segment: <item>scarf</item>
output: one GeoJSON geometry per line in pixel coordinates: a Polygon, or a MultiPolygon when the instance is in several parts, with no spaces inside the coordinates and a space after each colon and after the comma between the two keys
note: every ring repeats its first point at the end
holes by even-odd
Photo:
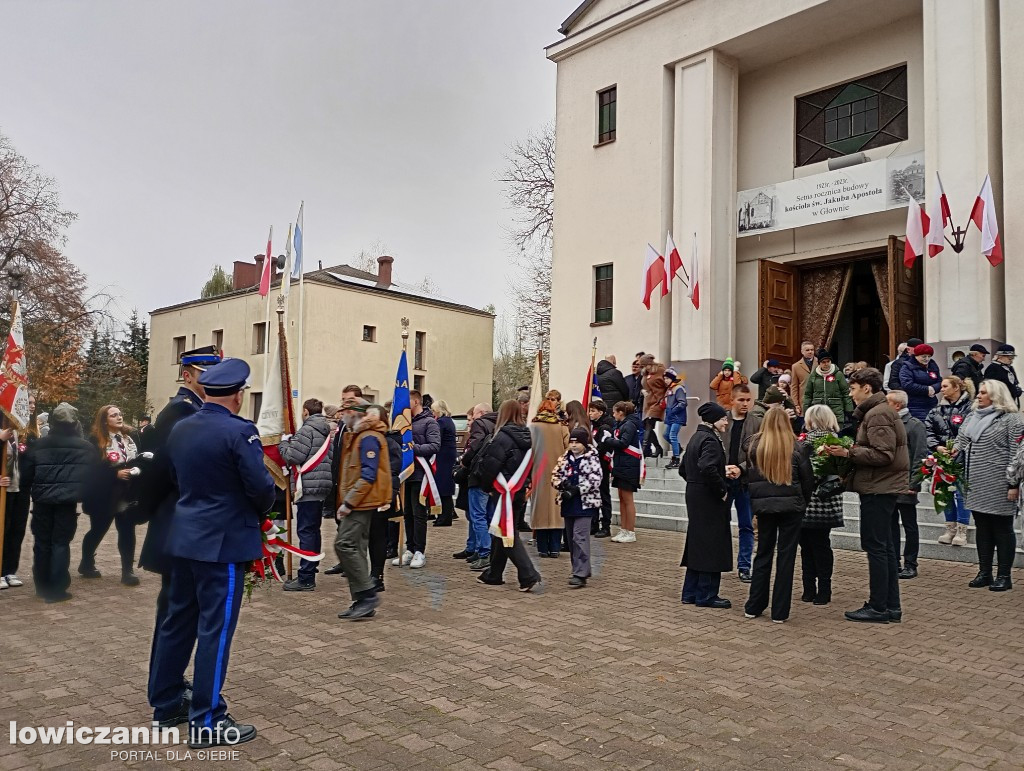
{"type": "Polygon", "coordinates": [[[556,414],[546,411],[539,412],[533,419],[533,422],[556,424],[561,422],[556,414]]]}
{"type": "Polygon", "coordinates": [[[990,406],[986,408],[978,408],[968,415],[963,424],[961,430],[971,442],[975,442],[979,440],[984,432],[989,428],[996,418],[1002,414],[1001,412],[996,410],[995,406],[990,406]]]}

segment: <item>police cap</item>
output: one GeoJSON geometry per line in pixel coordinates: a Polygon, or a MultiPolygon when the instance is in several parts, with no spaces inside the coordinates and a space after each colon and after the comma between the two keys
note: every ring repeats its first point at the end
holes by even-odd
{"type": "Polygon", "coordinates": [[[222,361],[221,353],[215,346],[211,345],[183,352],[180,359],[180,363],[182,367],[189,366],[194,367],[200,370],[216,365],[222,361]]]}
{"type": "Polygon", "coordinates": [[[229,396],[239,391],[249,387],[248,379],[250,375],[250,367],[244,360],[229,358],[208,368],[199,376],[198,381],[209,396],[229,396]]]}

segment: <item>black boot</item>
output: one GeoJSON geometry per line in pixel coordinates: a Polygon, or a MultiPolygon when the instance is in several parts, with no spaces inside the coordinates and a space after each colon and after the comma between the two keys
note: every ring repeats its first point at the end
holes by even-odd
{"type": "Polygon", "coordinates": [[[803,576],[803,591],[801,597],[801,602],[811,602],[815,599],[817,592],[815,579],[812,577],[803,576]]]}
{"type": "Polygon", "coordinates": [[[1012,583],[1010,575],[1008,573],[998,575],[989,587],[989,591],[1000,592],[1012,589],[1012,583]]]}
{"type": "Polygon", "coordinates": [[[991,570],[985,571],[987,570],[982,569],[973,580],[969,582],[968,586],[971,588],[982,588],[991,585],[993,582],[991,570]]]}
{"type": "Polygon", "coordinates": [[[818,578],[818,589],[812,604],[820,606],[829,604],[831,601],[831,579],[826,579],[818,578]]]}

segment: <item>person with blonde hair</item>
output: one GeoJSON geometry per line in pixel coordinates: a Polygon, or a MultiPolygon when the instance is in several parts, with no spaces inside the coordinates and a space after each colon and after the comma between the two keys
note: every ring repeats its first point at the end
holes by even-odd
{"type": "Polygon", "coordinates": [[[778,551],[775,580],[771,595],[771,620],[782,624],[789,616],[792,596],[793,576],[801,522],[814,487],[813,477],[808,454],[796,445],[788,414],[784,409],[773,407],[768,410],[757,434],[752,437],[743,475],[749,491],[753,513],[758,518],[759,534],[749,596],[744,608],[746,619],[760,616],[769,605],[769,590],[774,552],[778,551]]]}
{"type": "Polygon", "coordinates": [[[557,492],[551,484],[552,473],[558,460],[567,450],[569,442],[569,430],[558,414],[561,394],[553,390],[548,392],[530,426],[531,441],[534,448],[533,485],[533,505],[530,524],[535,532],[538,552],[541,557],[556,558],[560,555],[564,525],[559,508],[557,492]]]}
{"type": "MultiPolygon", "coordinates": [[[[830,604],[831,599],[834,556],[830,540],[830,530],[843,526],[843,483],[837,474],[823,474],[820,478],[815,474],[815,487],[802,519],[799,540],[801,560],[803,592],[800,601],[811,602],[818,606],[830,604]]],[[[827,436],[837,437],[840,429],[833,410],[824,404],[811,405],[804,416],[806,432],[802,440],[803,450],[809,458],[814,449],[814,441],[827,436]]]]}

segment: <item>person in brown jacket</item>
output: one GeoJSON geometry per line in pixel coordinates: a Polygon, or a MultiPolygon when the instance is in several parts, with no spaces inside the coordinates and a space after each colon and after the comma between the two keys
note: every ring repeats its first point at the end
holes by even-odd
{"type": "Polygon", "coordinates": [[[644,439],[643,450],[645,457],[661,457],[664,453],[657,434],[656,427],[658,421],[663,421],[665,412],[665,398],[667,391],[667,384],[664,378],[666,368],[664,364],[656,362],[653,355],[647,354],[640,359],[642,370],[642,387],[644,402],[643,415],[644,439]]]}
{"type": "Polygon", "coordinates": [[[814,368],[818,366],[818,360],[815,356],[815,347],[813,343],[805,340],[801,344],[801,354],[802,358],[794,363],[791,368],[791,381],[790,394],[795,406],[796,414],[803,415],[802,405],[804,388],[814,368]]]}
{"type": "Polygon", "coordinates": [[[849,449],[836,445],[828,446],[829,455],[849,458],[853,469],[847,479],[846,489],[859,494],[861,510],[860,523],[861,545],[868,556],[870,594],[868,602],[860,609],[846,612],[845,617],[851,621],[877,623],[900,622],[902,617],[899,589],[899,556],[892,537],[892,522],[895,515],[898,494],[909,492],[909,458],[906,432],[899,415],[888,406],[882,387],[882,375],[877,369],[868,367],[854,372],[849,379],[850,393],[855,405],[854,422],[858,425],[855,444],[849,449]]]}
{"type": "Polygon", "coordinates": [[[721,372],[711,381],[710,388],[718,404],[728,411],[733,407],[733,389],[736,385],[747,384],[749,380],[737,370],[732,358],[727,358],[723,363],[721,372]]]}
{"type": "Polygon", "coordinates": [[[372,617],[379,602],[375,579],[371,577],[368,556],[369,531],[372,517],[377,510],[391,505],[393,492],[389,453],[385,435],[389,428],[383,419],[384,408],[359,399],[345,411],[346,431],[342,438],[336,516],[339,523],[334,549],[348,581],[353,605],[338,614],[340,619],[355,620],[372,617]]]}

